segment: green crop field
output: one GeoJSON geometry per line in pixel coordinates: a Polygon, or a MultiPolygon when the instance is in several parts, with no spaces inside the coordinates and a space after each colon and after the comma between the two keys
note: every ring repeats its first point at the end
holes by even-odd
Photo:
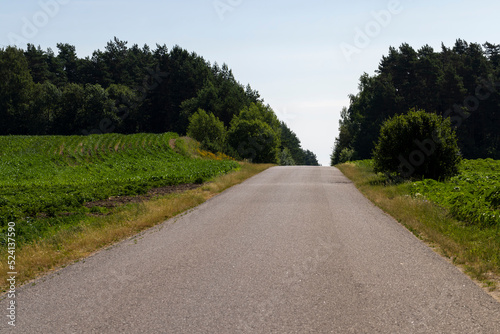
{"type": "Polygon", "coordinates": [[[500,161],[490,159],[480,160],[464,160],[461,165],[459,175],[456,176],[445,182],[439,182],[429,179],[413,183],[411,186],[411,192],[414,197],[423,197],[438,205],[447,208],[454,217],[469,224],[481,226],[500,226],[500,161]]]}
{"type": "Polygon", "coordinates": [[[47,231],[70,226],[79,222],[85,216],[106,213],[107,209],[100,207],[87,208],[84,203],[102,200],[117,196],[145,194],[151,188],[190,183],[201,183],[221,174],[226,173],[239,167],[235,161],[198,159],[184,156],[175,152],[169,145],[169,140],[179,136],[173,133],[164,134],[146,134],[126,135],[114,134],[83,136],[0,136],[0,243],[5,243],[5,234],[8,222],[16,222],[18,243],[28,243],[42,237],[47,231]]]}

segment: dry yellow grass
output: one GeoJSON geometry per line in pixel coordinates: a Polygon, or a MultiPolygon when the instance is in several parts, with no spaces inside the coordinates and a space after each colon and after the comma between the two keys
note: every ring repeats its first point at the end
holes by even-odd
{"type": "MultiPolygon", "coordinates": [[[[219,177],[199,188],[134,205],[123,208],[113,215],[95,218],[92,222],[85,222],[73,231],[62,231],[48,239],[17,249],[16,255],[17,285],[28,281],[46,273],[84,258],[119,241],[131,237],[141,231],[156,225],[198,205],[228,188],[240,183],[272,166],[272,165],[241,163],[241,169],[219,177]]],[[[6,291],[7,261],[0,261],[0,291],[6,291]]],[[[5,254],[2,258],[7,258],[5,254]]]]}

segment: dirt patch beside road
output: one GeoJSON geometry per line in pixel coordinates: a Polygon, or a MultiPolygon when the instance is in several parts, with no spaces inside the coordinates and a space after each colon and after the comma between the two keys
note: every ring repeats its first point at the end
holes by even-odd
{"type": "Polygon", "coordinates": [[[111,208],[130,203],[139,203],[148,200],[152,198],[174,193],[178,193],[189,190],[195,189],[201,186],[201,184],[182,184],[180,185],[176,185],[150,189],[147,194],[142,195],[130,196],[121,196],[111,197],[105,200],[96,201],[84,203],[87,208],[100,207],[111,208]]]}

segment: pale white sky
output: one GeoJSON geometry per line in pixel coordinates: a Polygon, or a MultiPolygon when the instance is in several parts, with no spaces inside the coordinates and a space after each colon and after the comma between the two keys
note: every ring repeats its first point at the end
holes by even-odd
{"type": "Polygon", "coordinates": [[[303,0],[119,0],[32,0],[0,2],[0,47],[14,44],[23,48],[29,43],[56,50],[56,43],[69,43],[76,47],[79,57],[91,55],[92,51],[103,48],[114,36],[129,42],[129,46],[147,44],[154,50],[156,43],[170,47],[176,44],[203,57],[210,62],[227,63],[238,81],[252,86],[299,137],[303,147],[316,153],[321,164],[329,166],[329,158],[338,130],[338,122],[342,106],[348,106],[348,95],[357,93],[358,79],[364,72],[374,74],[382,55],[386,55],[390,46],[397,47],[406,42],[417,49],[427,43],[439,51],[442,42],[450,48],[458,37],[469,42],[499,44],[500,2],[491,0],[481,1],[419,0],[353,0],[349,1],[303,0]]]}

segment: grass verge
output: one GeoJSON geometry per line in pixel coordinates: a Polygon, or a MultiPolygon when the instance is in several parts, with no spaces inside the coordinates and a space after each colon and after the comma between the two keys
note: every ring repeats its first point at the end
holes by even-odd
{"type": "Polygon", "coordinates": [[[469,225],[452,218],[448,211],[436,205],[429,201],[411,197],[408,183],[398,184],[388,184],[384,176],[375,174],[371,165],[362,163],[346,163],[337,166],[345,176],[349,178],[364,195],[376,205],[393,217],[436,251],[458,267],[500,302],[500,292],[498,288],[500,284],[500,229],[496,227],[487,228],[469,225]]]}
{"type": "MultiPolygon", "coordinates": [[[[37,277],[86,257],[115,243],[128,238],[142,231],[160,223],[200,204],[230,187],[240,183],[272,166],[267,164],[257,164],[241,163],[241,169],[220,176],[196,189],[177,194],[172,194],[142,203],[129,204],[115,209],[110,215],[104,216],[89,217],[68,229],[58,231],[51,236],[16,249],[16,285],[18,286],[37,277]]],[[[1,250],[0,257],[5,260],[0,261],[0,291],[5,292],[7,288],[7,250],[1,250]]]]}

